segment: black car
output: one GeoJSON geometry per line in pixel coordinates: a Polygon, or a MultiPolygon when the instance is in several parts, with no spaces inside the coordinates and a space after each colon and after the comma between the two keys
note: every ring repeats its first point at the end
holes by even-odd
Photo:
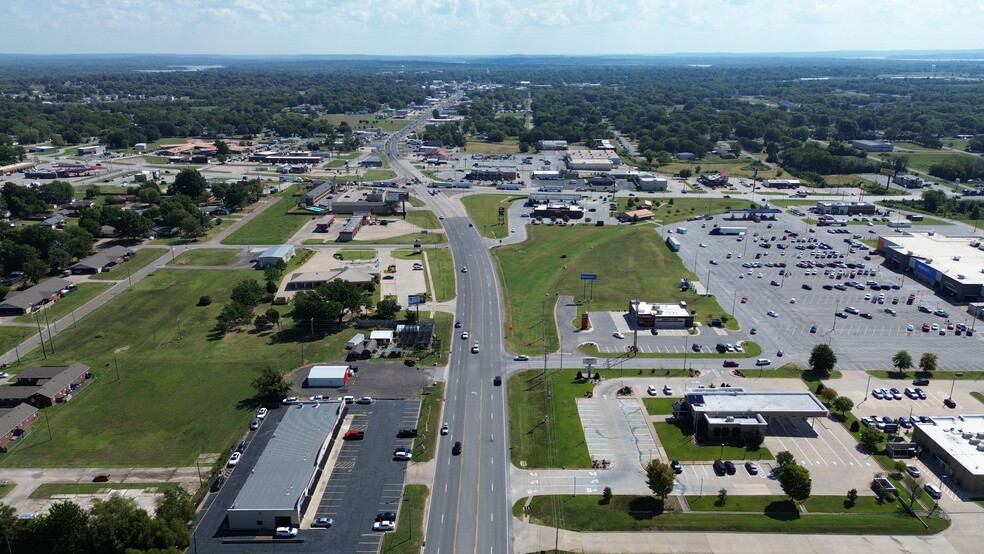
{"type": "Polygon", "coordinates": [[[396,512],[380,512],[375,518],[375,522],[386,521],[396,521],[397,516],[396,512]]]}
{"type": "Polygon", "coordinates": [[[807,290],[812,290],[812,286],[808,284],[805,283],[801,285],[802,289],[807,290]]]}
{"type": "Polygon", "coordinates": [[[415,428],[402,428],[397,432],[397,437],[402,438],[410,438],[417,437],[419,431],[415,428]]]}
{"type": "Polygon", "coordinates": [[[930,383],[929,379],[925,378],[917,378],[912,381],[913,386],[926,386],[930,384],[930,383]]]}
{"type": "Polygon", "coordinates": [[[818,326],[814,325],[812,327],[811,325],[810,333],[816,333],[817,331],[817,327],[818,326]]]}
{"type": "Polygon", "coordinates": [[[246,447],[247,446],[246,441],[241,441],[237,446],[235,450],[236,452],[240,452],[240,453],[244,452],[244,451],[246,447]]]}
{"type": "Polygon", "coordinates": [[[670,465],[670,466],[674,471],[677,474],[681,474],[683,470],[682,468],[682,464],[677,460],[673,460],[670,465]]]}
{"type": "Polygon", "coordinates": [[[726,345],[722,343],[718,343],[715,347],[718,353],[725,353],[727,350],[726,345]]]}
{"type": "Polygon", "coordinates": [[[724,464],[725,470],[728,475],[734,475],[736,472],[736,467],[734,463],[730,461],[725,461],[724,464]]]}
{"type": "Polygon", "coordinates": [[[702,350],[702,346],[700,344],[696,343],[694,343],[691,347],[694,352],[699,352],[702,350]]]}
{"type": "Polygon", "coordinates": [[[226,477],[222,475],[218,475],[212,482],[210,488],[211,492],[216,492],[220,490],[226,480],[226,477]]]}
{"type": "Polygon", "coordinates": [[[461,454],[462,447],[460,441],[456,441],[453,446],[452,450],[452,454],[456,456],[461,454]]]}
{"type": "Polygon", "coordinates": [[[494,377],[493,382],[494,386],[501,386],[502,382],[502,380],[501,376],[498,376],[498,375],[494,377]]]}

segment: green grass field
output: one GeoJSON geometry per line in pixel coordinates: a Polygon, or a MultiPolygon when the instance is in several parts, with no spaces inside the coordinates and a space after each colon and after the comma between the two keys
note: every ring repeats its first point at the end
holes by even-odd
{"type": "Polygon", "coordinates": [[[655,429],[668,458],[683,461],[711,461],[719,459],[726,460],[730,459],[738,463],[748,461],[770,460],[775,458],[768,449],[763,447],[754,450],[741,447],[714,445],[699,446],[692,443],[693,435],[673,423],[665,422],[654,422],[655,429]]]}
{"type": "MultiPolygon", "coordinates": [[[[257,277],[254,271],[158,270],[111,301],[56,336],[56,356],[43,361],[39,348],[28,355],[24,365],[86,363],[98,378],[70,401],[45,410],[51,419],[52,441],[46,432],[31,433],[17,449],[0,458],[3,467],[165,466],[193,464],[199,453],[221,452],[244,431],[256,406],[249,382],[259,369],[268,366],[284,371],[301,365],[301,345],[289,331],[282,340],[275,335],[238,332],[214,341],[209,335],[233,285],[243,279],[257,277]],[[208,307],[195,306],[201,295],[210,295],[216,301],[208,307]]],[[[351,334],[344,330],[313,341],[301,335],[306,360],[331,360],[351,334]]]]}
{"type": "Polygon", "coordinates": [[[440,418],[444,399],[444,382],[437,382],[432,385],[425,387],[421,396],[421,406],[416,427],[420,431],[420,435],[414,440],[414,446],[413,461],[418,462],[424,462],[432,460],[436,452],[440,426],[442,422],[440,418]]]}
{"type": "Polygon", "coordinates": [[[422,229],[427,229],[429,230],[442,228],[440,221],[432,211],[428,210],[408,210],[406,214],[406,221],[422,229]]]}
{"type": "Polygon", "coordinates": [[[453,299],[456,295],[456,274],[453,259],[450,250],[442,248],[440,249],[430,249],[425,251],[427,262],[425,269],[430,277],[428,283],[432,281],[435,290],[429,291],[437,302],[444,302],[453,299]]]}
{"type": "Polygon", "coordinates": [[[468,140],[462,152],[486,154],[520,154],[518,139],[507,139],[499,143],[474,140],[468,140]]]}
{"type": "Polygon", "coordinates": [[[37,333],[36,327],[20,326],[0,326],[0,352],[5,352],[12,350],[30,335],[37,333]]]}
{"type": "Polygon", "coordinates": [[[581,273],[594,273],[599,276],[593,287],[594,300],[578,305],[577,316],[586,311],[624,311],[629,298],[685,300],[700,320],[725,315],[713,296],[707,297],[688,292],[680,293],[677,284],[682,277],[695,277],[684,268],[680,258],[667,248],[652,225],[550,227],[552,226],[528,226],[529,239],[524,243],[497,248],[496,255],[502,276],[505,308],[506,342],[508,349],[513,352],[542,351],[545,334],[548,347],[552,352],[559,346],[551,311],[557,295],[569,295],[582,299],[583,284],[579,277],[581,273]],[[545,309],[549,323],[545,333],[540,321],[545,309]]]}
{"type": "Polygon", "coordinates": [[[337,128],[342,122],[346,122],[353,130],[377,127],[382,129],[385,132],[391,132],[399,130],[407,126],[413,120],[409,119],[378,119],[370,114],[357,115],[341,114],[326,114],[319,117],[319,119],[326,120],[337,128]]]}
{"type": "Polygon", "coordinates": [[[672,404],[678,400],[675,398],[669,397],[671,398],[643,398],[643,402],[649,415],[673,415],[673,409],[672,404]]]}
{"type": "Polygon", "coordinates": [[[408,200],[408,202],[413,208],[418,208],[426,206],[425,202],[419,198],[411,195],[408,200]]]}
{"type": "Polygon", "coordinates": [[[496,195],[469,195],[461,198],[462,203],[482,236],[489,238],[498,238],[508,236],[509,230],[507,222],[499,223],[498,209],[501,207],[507,210],[514,201],[524,201],[526,197],[520,197],[496,195]]]}
{"type": "Polygon", "coordinates": [[[354,243],[373,245],[377,244],[382,245],[412,245],[415,241],[419,241],[423,245],[429,245],[444,244],[448,242],[447,237],[443,232],[428,232],[426,233],[413,233],[377,239],[367,240],[360,240],[357,235],[355,240],[351,241],[354,243]]]}
{"type": "Polygon", "coordinates": [[[43,326],[46,318],[49,323],[71,314],[73,310],[83,305],[110,288],[114,284],[97,282],[82,282],[77,285],[76,291],[54,302],[45,310],[15,317],[14,321],[20,323],[32,323],[39,317],[43,326]]]}
{"type": "Polygon", "coordinates": [[[308,214],[289,214],[287,210],[294,207],[294,203],[288,200],[278,199],[270,199],[274,204],[253,218],[222,241],[223,244],[243,244],[247,245],[282,244],[301,228],[309,219],[308,214]]]}
{"type": "Polygon", "coordinates": [[[429,490],[426,485],[406,485],[403,492],[404,498],[400,507],[396,530],[385,534],[382,542],[380,551],[387,554],[417,554],[422,551],[423,542],[425,538],[423,525],[429,490]]]}
{"type": "MultiPolygon", "coordinates": [[[[531,500],[530,522],[542,525],[583,532],[640,531],[670,531],[818,534],[877,535],[931,535],[945,530],[951,522],[936,517],[927,519],[928,531],[917,519],[906,514],[886,513],[852,513],[842,514],[820,513],[794,513],[788,511],[789,500],[776,500],[759,513],[740,513],[718,512],[713,515],[681,512],[674,498],[668,499],[665,504],[650,496],[615,496],[609,504],[600,503],[601,494],[573,496],[537,496],[531,500]]],[[[513,513],[522,513],[523,498],[517,502],[520,508],[514,506],[513,513]]],[[[704,497],[711,500],[716,499],[716,493],[704,497]]]]}
{"type": "Polygon", "coordinates": [[[121,280],[127,278],[128,273],[134,273],[156,261],[167,253],[169,249],[161,248],[142,248],[136,251],[137,255],[130,260],[119,266],[115,267],[112,271],[99,273],[90,276],[88,280],[121,280]]]}
{"type": "Polygon", "coordinates": [[[527,370],[512,375],[507,379],[509,410],[510,453],[512,463],[518,468],[531,468],[590,467],[591,461],[585,444],[583,431],[578,414],[575,400],[593,389],[594,384],[574,382],[575,370],[550,370],[546,380],[540,370],[527,370]],[[551,401],[546,398],[549,389],[551,401]]]}
{"type": "Polygon", "coordinates": [[[371,169],[365,171],[362,175],[361,180],[362,182],[375,181],[381,181],[394,179],[398,176],[395,171],[383,169],[371,169]]]}
{"type": "Polygon", "coordinates": [[[202,249],[188,250],[180,254],[172,261],[168,262],[168,265],[177,266],[226,266],[235,264],[239,259],[240,250],[222,249],[202,249]]]}

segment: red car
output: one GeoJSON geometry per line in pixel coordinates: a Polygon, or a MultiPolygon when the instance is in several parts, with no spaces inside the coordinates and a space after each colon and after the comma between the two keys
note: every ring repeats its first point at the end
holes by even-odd
{"type": "Polygon", "coordinates": [[[945,407],[952,408],[950,409],[956,408],[956,404],[954,400],[951,398],[947,398],[943,400],[945,407]]]}
{"type": "Polygon", "coordinates": [[[862,313],[861,312],[860,317],[868,319],[872,319],[873,317],[874,316],[870,313],[862,313]]]}
{"type": "Polygon", "coordinates": [[[364,439],[364,431],[350,430],[345,433],[343,437],[344,440],[360,440],[364,439]]]}
{"type": "Polygon", "coordinates": [[[726,360],[722,363],[724,367],[738,367],[739,365],[737,361],[731,360],[726,360]]]}
{"type": "Polygon", "coordinates": [[[743,303],[747,303],[748,299],[748,297],[747,296],[743,296],[740,302],[743,303]]]}
{"type": "Polygon", "coordinates": [[[928,323],[924,323],[922,327],[922,331],[924,332],[928,332],[930,330],[930,326],[928,323]]]}

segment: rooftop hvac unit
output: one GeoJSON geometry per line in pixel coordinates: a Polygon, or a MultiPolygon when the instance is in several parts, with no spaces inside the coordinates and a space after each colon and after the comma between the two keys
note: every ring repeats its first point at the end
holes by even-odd
{"type": "Polygon", "coordinates": [[[960,261],[960,256],[954,256],[953,259],[953,261],[960,261]]]}
{"type": "Polygon", "coordinates": [[[965,279],[965,275],[963,274],[957,274],[957,278],[960,280],[961,280],[965,279]]]}

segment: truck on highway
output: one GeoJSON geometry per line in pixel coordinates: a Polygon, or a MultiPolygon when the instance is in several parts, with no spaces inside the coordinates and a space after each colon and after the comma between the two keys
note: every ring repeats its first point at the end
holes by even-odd
{"type": "Polygon", "coordinates": [[[710,235],[740,235],[747,232],[747,227],[727,227],[723,226],[721,227],[717,227],[711,230],[710,235]]]}

